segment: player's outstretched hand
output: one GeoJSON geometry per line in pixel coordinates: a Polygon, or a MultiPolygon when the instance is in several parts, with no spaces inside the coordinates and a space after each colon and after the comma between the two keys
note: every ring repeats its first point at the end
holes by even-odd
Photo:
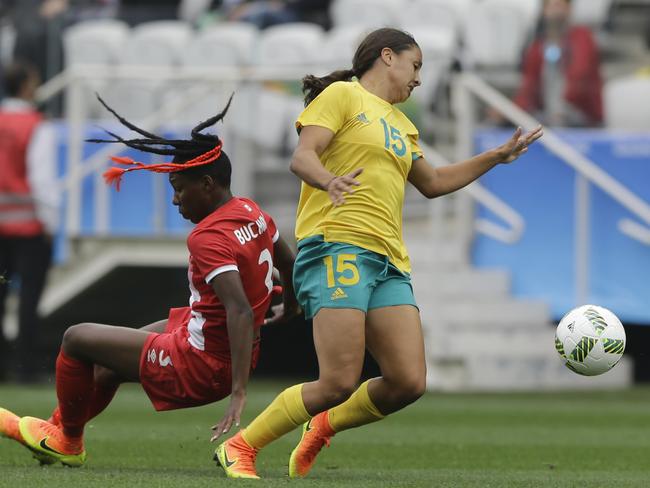
{"type": "Polygon", "coordinates": [[[497,148],[497,152],[500,163],[509,163],[514,161],[526,152],[527,152],[529,146],[543,135],[543,129],[541,125],[522,136],[523,130],[519,127],[508,142],[497,148]]]}
{"type": "Polygon", "coordinates": [[[246,392],[242,393],[232,393],[230,399],[230,403],[228,408],[222,419],[215,425],[211,427],[213,434],[210,440],[212,442],[216,441],[220,436],[230,431],[232,426],[239,427],[240,423],[240,418],[246,402],[246,392]]]}
{"type": "Polygon", "coordinates": [[[272,316],[265,319],[264,325],[274,325],[281,324],[288,321],[293,318],[301,314],[302,310],[300,306],[296,304],[286,308],[284,303],[282,303],[271,307],[272,316]]]}
{"type": "Polygon", "coordinates": [[[331,200],[335,206],[339,206],[345,203],[345,195],[354,192],[354,187],[360,185],[360,182],[355,178],[362,173],[363,168],[359,168],[346,175],[333,177],[327,185],[326,189],[331,200]]]}

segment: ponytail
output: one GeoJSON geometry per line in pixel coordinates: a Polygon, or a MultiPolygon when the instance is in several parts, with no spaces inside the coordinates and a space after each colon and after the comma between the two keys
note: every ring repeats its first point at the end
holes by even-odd
{"type": "Polygon", "coordinates": [[[413,36],[403,31],[392,28],[380,28],[368,34],[359,45],[354,55],[352,63],[352,69],[335,71],[323,77],[319,77],[312,75],[307,75],[302,79],[305,106],[309,105],[321,92],[331,84],[338,81],[349,81],[355,76],[360,79],[372,68],[375,62],[381,55],[382,49],[388,47],[397,54],[418,45],[413,36]]]}
{"type": "Polygon", "coordinates": [[[305,76],[302,80],[302,90],[305,95],[304,98],[304,102],[305,106],[309,105],[321,92],[331,84],[338,81],[349,81],[356,75],[353,69],[335,71],[323,77],[319,77],[312,75],[305,76]]]}

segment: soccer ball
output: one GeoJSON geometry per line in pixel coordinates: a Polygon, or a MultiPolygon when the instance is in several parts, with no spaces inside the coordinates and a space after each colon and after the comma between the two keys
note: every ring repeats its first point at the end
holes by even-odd
{"type": "Polygon", "coordinates": [[[555,338],[555,348],[569,369],[581,375],[591,376],[599,375],[606,372],[616,365],[622,356],[625,348],[626,340],[625,330],[616,315],[606,308],[593,305],[585,305],[572,310],[562,318],[557,327],[555,338]]]}

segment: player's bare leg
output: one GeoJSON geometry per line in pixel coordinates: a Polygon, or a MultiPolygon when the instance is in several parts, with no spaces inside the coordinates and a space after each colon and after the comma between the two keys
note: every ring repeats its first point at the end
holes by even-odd
{"type": "MultiPolygon", "coordinates": [[[[112,399],[119,385],[127,380],[105,366],[95,365],[94,370],[94,387],[87,416],[87,421],[93,418],[104,410],[112,399]]],[[[25,441],[21,434],[18,424],[21,418],[5,408],[0,408],[0,437],[4,437],[12,439],[24,445],[25,441]]],[[[141,331],[162,333],[165,329],[168,321],[165,319],[145,326],[140,329],[141,331]]],[[[36,459],[42,464],[51,464],[58,461],[53,457],[32,451],[36,459]]],[[[48,420],[48,422],[60,427],[60,412],[57,406],[48,420]]]]}
{"type": "MultiPolygon", "coordinates": [[[[120,385],[130,381],[122,377],[107,367],[95,364],[94,371],[94,389],[87,416],[87,421],[91,420],[101,413],[110,403],[120,385]]],[[[163,333],[167,325],[167,318],[144,326],[138,330],[149,332],[163,333]]],[[[60,412],[57,405],[48,422],[60,425],[60,412]]]]}
{"type": "Polygon", "coordinates": [[[366,318],[365,312],[354,309],[328,309],[322,308],[313,319],[313,329],[314,343],[319,365],[319,380],[303,384],[302,397],[306,410],[311,416],[339,404],[348,399],[357,387],[361,373],[365,352],[366,340],[364,331],[366,318]]]}
{"type": "Polygon", "coordinates": [[[368,348],[380,367],[382,377],[369,380],[368,392],[373,402],[384,415],[397,411],[412,403],[422,396],[426,387],[426,366],[423,336],[419,312],[416,308],[410,305],[377,308],[369,311],[366,327],[366,338],[368,348]]]}
{"type": "Polygon", "coordinates": [[[292,453],[289,464],[289,473],[291,477],[305,477],[314,465],[316,457],[324,445],[328,445],[334,433],[363,425],[380,420],[386,415],[402,408],[416,400],[424,392],[426,372],[423,341],[419,316],[417,309],[409,305],[371,309],[366,316],[365,338],[367,346],[380,365],[382,376],[363,383],[347,401],[316,416],[304,425],[302,439],[292,453]]]}
{"type": "Polygon", "coordinates": [[[257,451],[277,438],[309,420],[311,416],[347,399],[357,386],[363,363],[365,348],[364,330],[365,314],[359,310],[349,309],[321,309],[314,319],[314,341],[319,361],[320,377],[316,381],[290,387],[283,392],[243,431],[219,446],[216,451],[216,459],[229,477],[257,477],[254,464],[257,451]]]}
{"type": "Polygon", "coordinates": [[[330,440],[335,432],[329,422],[327,410],[347,401],[357,388],[364,358],[366,341],[365,334],[366,314],[358,310],[322,309],[314,320],[314,342],[319,362],[320,376],[317,382],[303,384],[302,395],[305,407],[310,415],[318,414],[304,424],[301,440],[291,454],[289,462],[289,476],[294,477],[304,477],[314,465],[316,457],[324,445],[329,446],[330,440]]]}
{"type": "Polygon", "coordinates": [[[95,364],[108,368],[125,381],[139,381],[139,366],[141,351],[150,332],[122,327],[116,327],[99,324],[79,324],[68,329],[64,335],[61,349],[57,362],[56,384],[60,415],[60,426],[47,421],[31,417],[24,417],[18,422],[19,429],[27,447],[40,455],[46,455],[69,466],[80,466],[85,463],[86,455],[83,443],[83,430],[87,420],[94,389],[95,364]]]}

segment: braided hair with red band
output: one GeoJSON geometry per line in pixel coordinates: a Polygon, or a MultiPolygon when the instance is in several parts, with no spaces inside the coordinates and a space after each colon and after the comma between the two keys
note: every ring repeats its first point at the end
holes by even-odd
{"type": "Polygon", "coordinates": [[[224,118],[232,100],[232,94],[223,112],[202,122],[191,130],[191,139],[187,140],[167,139],[138,127],[127,120],[106,104],[106,102],[97,94],[99,102],[126,127],[145,137],[126,140],[115,133],[105,130],[114,139],[88,139],[87,142],[100,143],[122,143],[129,147],[148,153],[173,156],[173,161],[156,164],[146,164],[127,157],[111,157],[114,162],[128,167],[124,168],[116,167],[109,168],[103,175],[107,184],[114,184],[119,192],[122,176],[128,172],[140,170],[145,170],[159,173],[188,172],[194,173],[198,176],[205,174],[209,174],[214,177],[223,188],[230,188],[231,166],[228,156],[222,151],[222,142],[217,135],[207,134],[201,134],[202,130],[215,124],[224,118]]]}

